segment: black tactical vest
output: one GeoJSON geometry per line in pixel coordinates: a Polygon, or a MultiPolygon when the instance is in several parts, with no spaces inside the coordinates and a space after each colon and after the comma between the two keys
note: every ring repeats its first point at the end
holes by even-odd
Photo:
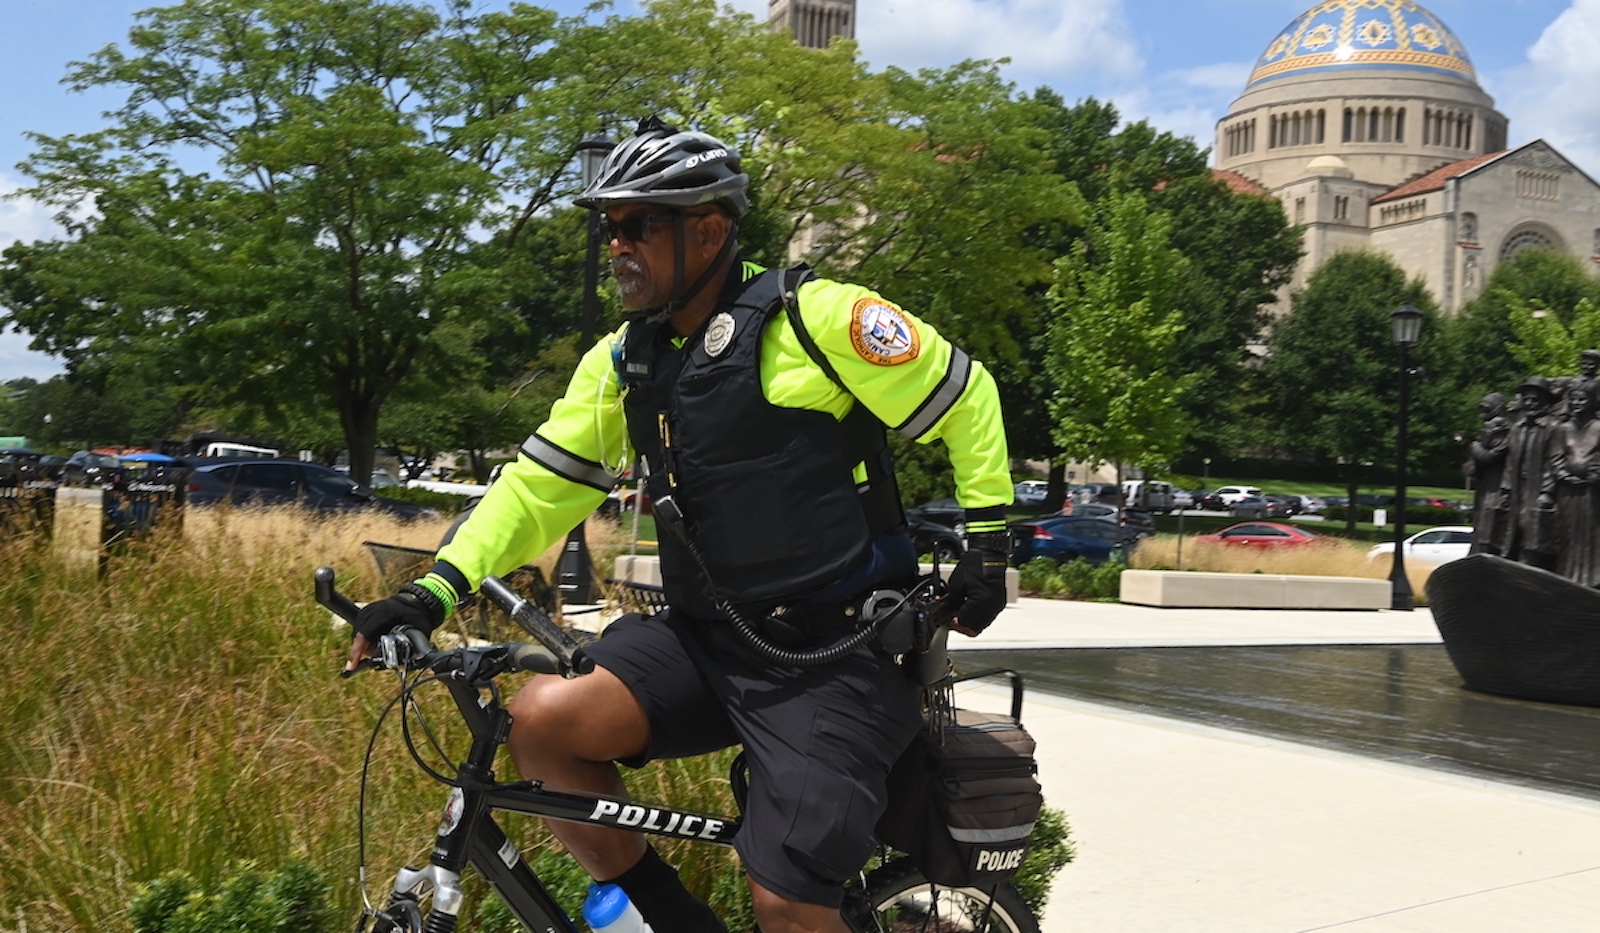
{"type": "Polygon", "coordinates": [[[668,603],[694,615],[719,619],[715,596],[742,610],[762,612],[840,581],[866,558],[873,538],[904,524],[881,423],[859,402],[842,422],[829,413],[773,406],[762,393],[759,350],[766,327],[782,309],[779,271],[769,270],[735,288],[701,329],[676,347],[669,324],[630,323],[616,365],[625,390],[623,402],[630,439],[647,464],[647,491],[656,502],[670,496],[684,515],[687,534],[701,552],[705,568],[669,529],[657,529],[668,603]],[[868,482],[859,487],[852,476],[855,464],[868,462],[868,482]]]}

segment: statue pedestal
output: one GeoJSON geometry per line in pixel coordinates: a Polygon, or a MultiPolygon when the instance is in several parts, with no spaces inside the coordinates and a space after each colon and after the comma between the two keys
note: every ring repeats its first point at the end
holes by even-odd
{"type": "Polygon", "coordinates": [[[1490,555],[1478,554],[1440,566],[1428,579],[1427,592],[1434,619],[1451,660],[1469,688],[1487,693],[1547,702],[1600,707],[1600,590],[1580,585],[1553,573],[1490,555]]]}

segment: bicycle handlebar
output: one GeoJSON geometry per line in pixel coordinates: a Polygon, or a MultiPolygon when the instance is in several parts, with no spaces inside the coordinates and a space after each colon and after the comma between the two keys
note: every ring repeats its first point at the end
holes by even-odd
{"type": "MultiPolygon", "coordinates": [[[[569,634],[555,625],[543,612],[513,591],[502,581],[492,576],[485,579],[480,589],[527,631],[539,639],[543,646],[517,642],[437,652],[423,631],[405,626],[379,639],[378,656],[369,660],[369,664],[391,669],[430,668],[442,676],[457,677],[473,681],[512,671],[557,674],[568,677],[590,673],[595,664],[569,634]]],[[[320,566],[314,573],[316,601],[353,625],[359,612],[355,603],[336,589],[334,569],[320,566]]]]}

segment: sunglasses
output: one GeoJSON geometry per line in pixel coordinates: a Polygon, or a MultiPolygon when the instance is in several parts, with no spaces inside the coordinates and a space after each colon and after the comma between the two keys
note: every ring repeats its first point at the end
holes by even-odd
{"type": "Polygon", "coordinates": [[[641,212],[632,214],[620,220],[607,216],[602,217],[600,228],[603,243],[609,243],[614,240],[623,240],[637,244],[648,242],[653,227],[671,222],[678,217],[687,217],[691,218],[705,216],[705,212],[694,213],[678,212],[663,214],[646,214],[641,212]]]}
{"type": "Polygon", "coordinates": [[[608,216],[602,218],[600,229],[603,244],[616,240],[623,240],[633,243],[644,243],[648,241],[652,227],[670,222],[678,215],[674,213],[654,215],[638,212],[619,220],[608,216]]]}

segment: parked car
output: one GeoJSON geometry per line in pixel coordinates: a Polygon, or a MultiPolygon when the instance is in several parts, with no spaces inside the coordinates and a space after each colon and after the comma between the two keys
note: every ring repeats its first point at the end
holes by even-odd
{"type": "Polygon", "coordinates": [[[1119,490],[1116,484],[1108,483],[1086,483],[1075,488],[1074,495],[1074,502],[1081,503],[1097,502],[1115,504],[1119,497],[1119,490]]]}
{"type": "Polygon", "coordinates": [[[1320,536],[1295,526],[1274,522],[1247,522],[1234,525],[1211,534],[1196,536],[1196,541],[1233,546],[1244,546],[1270,548],[1310,546],[1322,540],[1320,536]]]}
{"type": "Polygon", "coordinates": [[[1291,517],[1301,512],[1301,504],[1298,497],[1278,494],[1268,494],[1261,497],[1267,502],[1269,509],[1267,517],[1291,517]]]}
{"type": "Polygon", "coordinates": [[[1259,497],[1263,495],[1262,490],[1258,487],[1235,485],[1225,485],[1218,488],[1214,494],[1224,502],[1230,506],[1243,499],[1250,497],[1259,497]]]}
{"type": "Polygon", "coordinates": [[[1122,484],[1123,497],[1122,504],[1129,507],[1145,509],[1158,513],[1166,513],[1174,508],[1174,488],[1170,483],[1151,480],[1129,480],[1122,484]]]}
{"type": "MultiPolygon", "coordinates": [[[[1011,562],[1018,566],[1034,558],[1044,557],[1060,563],[1082,558],[1092,564],[1104,563],[1117,545],[1118,529],[1113,521],[1098,517],[1056,516],[1012,523],[1008,526],[1012,541],[1011,562]]],[[[1131,545],[1125,541],[1124,548],[1131,545]]]]}
{"type": "Polygon", "coordinates": [[[29,448],[13,447],[0,449],[0,462],[10,467],[5,471],[13,477],[13,485],[29,487],[49,482],[40,464],[40,460],[44,455],[40,452],[29,448]]]}
{"type": "Polygon", "coordinates": [[[1320,515],[1325,511],[1327,504],[1324,500],[1316,497],[1302,494],[1294,497],[1300,501],[1302,514],[1313,515],[1320,515]]]}
{"type": "Polygon", "coordinates": [[[1194,492],[1188,490],[1174,489],[1172,494],[1173,498],[1173,509],[1191,509],[1196,507],[1197,498],[1194,492]]]}
{"type": "Polygon", "coordinates": [[[905,510],[908,521],[928,520],[952,529],[958,529],[965,521],[965,509],[960,506],[954,498],[942,498],[929,501],[905,510]]]}
{"type": "Polygon", "coordinates": [[[908,531],[919,555],[931,555],[938,563],[949,563],[957,561],[965,553],[966,547],[964,538],[951,527],[925,518],[912,520],[908,517],[908,531]]]}
{"type": "MultiPolygon", "coordinates": [[[[1471,526],[1450,525],[1432,527],[1407,537],[1404,541],[1404,559],[1408,562],[1435,566],[1453,561],[1467,556],[1471,547],[1473,531],[1471,526]]],[[[1367,552],[1369,560],[1393,554],[1394,545],[1391,541],[1375,545],[1367,552]]]]}
{"type": "Polygon", "coordinates": [[[39,457],[38,467],[44,478],[60,482],[63,469],[68,459],[51,453],[39,457]]]}
{"type": "MultiPolygon", "coordinates": [[[[1156,531],[1154,517],[1146,510],[1130,508],[1123,511],[1123,523],[1127,533],[1137,537],[1153,535],[1156,531]]],[[[1071,516],[1098,518],[1114,522],[1118,520],[1119,514],[1116,506],[1102,503],[1088,503],[1074,506],[1071,516]]]]}
{"type": "Polygon", "coordinates": [[[1041,480],[1027,480],[1014,484],[1014,504],[1020,506],[1030,506],[1042,504],[1046,500],[1049,482],[1041,480]]]}
{"type": "Polygon", "coordinates": [[[1196,500],[1196,506],[1200,509],[1208,511],[1228,511],[1231,506],[1229,502],[1225,500],[1216,492],[1211,492],[1203,495],[1196,500]]]}
{"type": "Polygon", "coordinates": [[[1272,512],[1272,506],[1266,499],[1260,496],[1246,496],[1225,504],[1226,508],[1233,516],[1240,517],[1266,518],[1271,517],[1287,517],[1281,514],[1274,516],[1272,512]]]}
{"type": "Polygon", "coordinates": [[[187,502],[196,505],[230,504],[295,505],[317,511],[340,511],[375,509],[403,518],[438,518],[441,514],[437,510],[416,504],[379,497],[368,488],[326,466],[294,460],[276,459],[234,459],[194,466],[188,477],[186,486],[187,502]]]}
{"type": "Polygon", "coordinates": [[[68,486],[83,487],[119,488],[126,482],[127,470],[116,456],[84,450],[80,450],[71,455],[62,469],[61,483],[68,486]]]}

